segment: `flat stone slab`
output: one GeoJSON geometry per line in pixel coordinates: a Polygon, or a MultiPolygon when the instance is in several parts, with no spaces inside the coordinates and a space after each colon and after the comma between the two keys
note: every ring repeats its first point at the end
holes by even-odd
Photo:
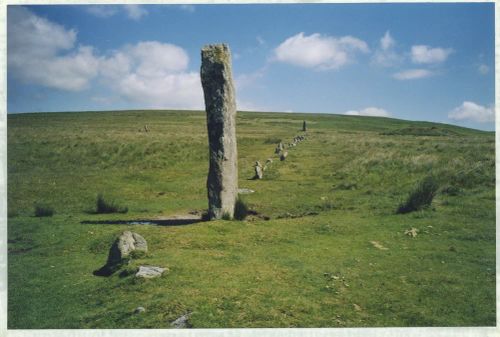
{"type": "Polygon", "coordinates": [[[250,189],[244,188],[239,188],[238,190],[238,194],[250,194],[255,192],[255,191],[250,189]]]}
{"type": "Polygon", "coordinates": [[[155,266],[139,266],[139,270],[138,271],[135,275],[136,277],[149,278],[153,278],[161,276],[166,269],[167,268],[163,268],[155,266]]]}

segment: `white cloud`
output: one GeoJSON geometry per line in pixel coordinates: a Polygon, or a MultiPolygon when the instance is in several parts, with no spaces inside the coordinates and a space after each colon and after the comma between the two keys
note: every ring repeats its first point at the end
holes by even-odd
{"type": "Polygon", "coordinates": [[[135,45],[127,45],[102,61],[101,72],[108,85],[117,93],[124,98],[151,108],[186,108],[199,109],[203,108],[203,102],[202,89],[198,72],[187,72],[189,57],[183,49],[174,45],[152,41],[140,42],[135,45]]]}
{"type": "Polygon", "coordinates": [[[448,48],[447,49],[443,48],[431,48],[425,45],[416,45],[411,47],[411,58],[414,63],[423,64],[428,64],[439,63],[444,62],[453,51],[452,49],[448,48]]]}
{"type": "Polygon", "coordinates": [[[448,118],[458,121],[463,120],[468,120],[478,122],[491,122],[495,121],[495,112],[493,106],[487,107],[479,105],[473,102],[468,101],[464,101],[461,106],[457,107],[448,114],[448,118]]]}
{"type": "Polygon", "coordinates": [[[124,8],[129,18],[136,21],[140,20],[142,17],[148,14],[148,13],[149,12],[139,5],[124,5],[124,8]]]}
{"type": "Polygon", "coordinates": [[[375,52],[372,57],[372,63],[380,66],[389,67],[394,66],[400,63],[404,58],[394,51],[394,47],[396,43],[388,30],[384,35],[380,40],[380,46],[375,52]]]}
{"type": "Polygon", "coordinates": [[[11,75],[24,82],[69,91],[80,91],[87,87],[91,79],[97,76],[99,68],[99,59],[95,56],[91,47],[81,46],[75,49],[76,35],[75,30],[69,30],[44,18],[39,17],[26,8],[12,5],[9,9],[8,24],[8,70],[11,75]]]}
{"type": "Polygon", "coordinates": [[[485,75],[488,73],[489,73],[490,68],[486,65],[484,64],[482,64],[478,66],[478,70],[480,74],[485,75]]]}
{"type": "Polygon", "coordinates": [[[407,70],[396,73],[392,76],[396,79],[401,80],[406,80],[419,79],[429,77],[434,75],[434,73],[426,69],[409,69],[411,70],[407,70]]]}
{"type": "Polygon", "coordinates": [[[344,113],[344,115],[366,116],[379,117],[388,117],[392,115],[387,111],[383,109],[374,107],[369,107],[361,110],[351,110],[344,113]]]}
{"type": "Polygon", "coordinates": [[[85,8],[88,13],[100,18],[106,18],[110,17],[114,15],[118,12],[117,7],[108,5],[94,5],[86,7],[85,8]]]}
{"type": "Polygon", "coordinates": [[[85,6],[86,11],[90,14],[100,18],[108,18],[117,14],[121,11],[122,13],[125,12],[126,16],[130,19],[135,21],[139,21],[142,17],[148,14],[148,11],[139,5],[124,5],[120,6],[108,5],[92,5],[90,6],[85,6]]]}
{"type": "Polygon", "coordinates": [[[386,32],[382,38],[380,40],[380,45],[382,50],[387,50],[391,48],[395,45],[395,42],[391,35],[389,31],[386,31],[386,32]]]}
{"type": "Polygon", "coordinates": [[[9,74],[26,83],[69,91],[80,91],[86,89],[92,80],[98,78],[107,87],[123,98],[135,103],[140,103],[146,108],[203,108],[203,97],[199,73],[188,71],[189,58],[185,50],[175,45],[153,41],[140,42],[134,45],[128,45],[105,56],[96,56],[92,47],[80,45],[76,47],[76,32],[37,16],[24,7],[13,6],[9,8],[8,29],[8,70],[9,74]]]}
{"type": "Polygon", "coordinates": [[[349,36],[338,38],[327,36],[323,36],[317,33],[307,36],[302,32],[287,39],[278,46],[274,51],[275,60],[298,66],[320,70],[337,69],[353,61],[356,53],[359,52],[367,53],[369,49],[366,43],[359,39],[349,36]]]}

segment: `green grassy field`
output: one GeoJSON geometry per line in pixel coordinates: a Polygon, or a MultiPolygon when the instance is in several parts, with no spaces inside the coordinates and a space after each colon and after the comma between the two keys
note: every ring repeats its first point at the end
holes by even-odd
{"type": "Polygon", "coordinates": [[[495,134],[447,125],[382,118],[312,114],[238,113],[239,187],[256,190],[242,198],[256,214],[245,221],[215,221],[176,226],[111,224],[118,220],[154,219],[207,209],[206,180],[208,169],[208,149],[205,116],[203,112],[147,111],[123,111],[8,115],[8,328],[169,328],[172,321],[190,311],[193,328],[274,327],[346,327],[495,326],[495,298],[495,134]],[[123,230],[133,230],[146,238],[150,252],[133,263],[169,267],[169,272],[160,278],[142,281],[130,276],[97,277],[91,273],[105,263],[110,244],[123,230]],[[405,214],[395,214],[398,207],[419,182],[431,174],[438,180],[440,188],[430,208],[405,214]],[[300,132],[304,118],[308,123],[307,139],[291,150],[286,161],[280,162],[273,151],[279,141],[290,142],[300,132]],[[124,214],[93,214],[97,193],[129,210],[124,214]],[[275,159],[262,180],[251,180],[255,160],[263,162],[270,157],[275,159]],[[35,203],[51,206],[56,213],[51,217],[34,217],[35,203]],[[415,238],[404,233],[413,227],[419,231],[415,238]],[[146,313],[133,314],[137,306],[144,306],[146,313]],[[139,132],[147,124],[151,132],[139,132]]]}

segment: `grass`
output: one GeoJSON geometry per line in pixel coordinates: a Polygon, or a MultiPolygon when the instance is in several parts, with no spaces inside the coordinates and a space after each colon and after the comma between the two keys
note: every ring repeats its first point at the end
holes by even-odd
{"type": "Polygon", "coordinates": [[[433,176],[427,176],[422,180],[410,194],[405,202],[398,207],[397,213],[402,213],[402,214],[411,212],[421,210],[430,206],[439,188],[439,186],[436,180],[433,176]]]}
{"type": "Polygon", "coordinates": [[[100,192],[97,196],[96,203],[96,214],[100,214],[119,213],[127,213],[129,208],[125,207],[121,207],[114,203],[115,202],[106,201],[104,197],[100,192]]]}
{"type": "Polygon", "coordinates": [[[49,217],[53,216],[54,212],[54,210],[52,206],[41,204],[36,204],[34,213],[36,217],[49,217]]]}
{"type": "Polygon", "coordinates": [[[201,214],[207,207],[206,184],[208,156],[205,114],[192,111],[123,111],[8,115],[8,327],[12,329],[79,328],[170,328],[170,322],[190,311],[193,328],[297,327],[495,326],[495,134],[446,125],[381,118],[309,114],[239,113],[237,120],[239,187],[256,191],[245,196],[245,202],[259,216],[250,216],[244,221],[211,221],[178,226],[131,225],[122,221],[162,218],[196,211],[201,214]],[[135,258],[132,265],[106,278],[91,274],[105,263],[110,245],[123,230],[133,230],[148,240],[148,254],[135,258]],[[404,214],[395,214],[394,209],[427,175],[434,175],[442,187],[433,198],[432,207],[404,214]],[[276,139],[288,144],[300,131],[303,120],[307,120],[308,138],[290,150],[286,161],[280,162],[274,152],[276,139]],[[85,211],[96,207],[96,195],[102,191],[119,205],[127,205],[129,212],[100,214],[85,211]],[[168,267],[170,272],[158,279],[136,280],[133,275],[136,267],[143,264],[168,267]],[[261,180],[251,180],[254,163],[272,157],[274,161],[261,180]],[[37,202],[57,206],[53,217],[33,217],[33,205],[37,202]],[[434,127],[437,135],[390,134],[391,130],[434,127]],[[419,231],[415,238],[404,233],[413,227],[419,231]],[[132,313],[139,305],[147,310],[139,316],[132,313]],[[147,123],[151,132],[137,131],[147,123]]]}

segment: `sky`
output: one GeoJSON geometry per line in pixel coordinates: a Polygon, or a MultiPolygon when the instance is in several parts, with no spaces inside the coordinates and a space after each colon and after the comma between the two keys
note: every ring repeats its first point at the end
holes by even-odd
{"type": "Polygon", "coordinates": [[[206,44],[227,43],[231,51],[238,110],[261,111],[328,113],[388,117],[446,123],[486,130],[494,130],[495,107],[494,3],[395,3],[335,4],[322,4],[84,5],[43,5],[31,6],[9,5],[7,11],[7,113],[59,111],[146,109],[204,109],[203,95],[199,73],[201,48],[206,44]]]}

